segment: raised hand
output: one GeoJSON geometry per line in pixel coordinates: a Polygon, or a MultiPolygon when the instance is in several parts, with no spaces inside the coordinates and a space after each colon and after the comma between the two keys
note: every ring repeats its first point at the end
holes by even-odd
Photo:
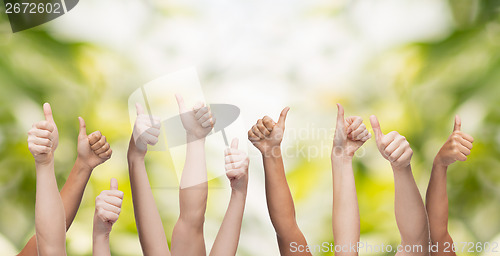
{"type": "Polygon", "coordinates": [[[226,149],[225,154],[225,164],[226,174],[231,184],[232,189],[237,191],[246,193],[247,186],[248,182],[248,173],[249,159],[247,155],[244,151],[238,149],[238,139],[234,138],[231,144],[231,148],[226,149]]]}
{"type": "Polygon", "coordinates": [[[356,151],[358,149],[369,139],[371,138],[371,134],[368,131],[361,117],[355,116],[348,117],[347,119],[344,119],[344,110],[341,104],[337,104],[338,110],[337,121],[335,133],[332,153],[332,157],[340,157],[345,156],[352,157],[356,151]]]}
{"type": "Polygon", "coordinates": [[[78,145],[77,150],[79,159],[92,170],[99,165],[110,159],[112,154],[112,150],[104,135],[102,135],[100,131],[96,131],[87,136],[86,130],[86,126],[85,122],[83,118],[79,117],[80,127],[78,138],[78,145]]]}
{"type": "Polygon", "coordinates": [[[46,120],[35,123],[29,131],[28,134],[28,147],[35,159],[35,164],[47,164],[53,161],[54,153],[58,145],[58,131],[55,123],[52,116],[52,112],[49,103],[45,103],[43,106],[45,118],[46,120]]]}
{"type": "Polygon", "coordinates": [[[118,190],[118,183],[116,179],[112,178],[110,182],[110,190],[105,190],[101,192],[99,196],[96,197],[95,211],[94,220],[94,233],[99,234],[109,234],[111,231],[113,225],[118,219],[121,209],[124,193],[118,190]]]}
{"type": "Polygon", "coordinates": [[[369,118],[375,135],[377,146],[379,150],[383,157],[389,161],[393,167],[408,167],[410,163],[413,152],[406,138],[395,131],[390,132],[386,135],[383,134],[381,130],[380,125],[376,116],[373,115],[369,118]]]}
{"type": "Polygon", "coordinates": [[[205,106],[203,103],[199,102],[190,110],[185,105],[184,100],[182,96],[176,93],[176,99],[179,107],[179,111],[182,123],[186,131],[189,141],[203,139],[210,133],[213,128],[215,124],[215,117],[213,117],[209,106],[205,106]]]}
{"type": "Polygon", "coordinates": [[[265,116],[261,119],[259,119],[255,125],[248,131],[248,138],[253,144],[256,148],[260,150],[263,155],[272,154],[272,150],[277,147],[279,148],[284,134],[285,126],[285,122],[287,114],[290,108],[286,106],[281,112],[279,117],[278,122],[274,122],[269,116],[265,116]]]}
{"type": "Polygon", "coordinates": [[[452,133],[448,139],[439,151],[433,163],[446,167],[458,160],[459,161],[463,161],[467,160],[467,156],[471,153],[470,149],[471,150],[473,146],[472,144],[474,140],[472,136],[466,134],[461,131],[461,121],[460,117],[456,114],[455,120],[454,129],[452,133]]]}
{"type": "Polygon", "coordinates": [[[137,116],[132,136],[132,140],[135,144],[135,148],[144,156],[147,151],[147,145],[154,145],[158,142],[159,138],[161,125],[160,120],[158,117],[146,115],[144,112],[143,107],[138,103],[136,103],[137,116]]]}

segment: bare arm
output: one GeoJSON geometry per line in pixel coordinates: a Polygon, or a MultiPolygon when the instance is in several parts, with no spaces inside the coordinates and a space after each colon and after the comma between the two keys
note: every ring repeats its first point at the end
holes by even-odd
{"type": "Polygon", "coordinates": [[[205,137],[209,134],[213,127],[215,122],[212,116],[209,108],[202,103],[197,103],[192,110],[187,109],[183,99],[180,95],[176,95],[179,107],[182,123],[186,131],[187,139],[185,166],[181,177],[179,193],[180,214],[172,235],[172,254],[177,255],[205,255],[206,251],[203,230],[208,192],[208,186],[205,153],[205,137]]]}
{"type": "Polygon", "coordinates": [[[57,144],[52,142],[57,140],[56,126],[52,117],[52,113],[50,109],[50,105],[47,102],[44,106],[45,118],[47,120],[35,123],[29,133],[28,142],[29,148],[35,159],[36,171],[36,194],[35,217],[35,222],[38,251],[39,255],[66,255],[65,240],[65,217],[63,204],[58,189],[54,171],[54,154],[57,144]]]}
{"type": "Polygon", "coordinates": [[[454,243],[448,231],[448,206],[447,183],[447,172],[448,166],[456,161],[465,161],[472,148],[473,137],[460,131],[461,127],[461,119],[456,115],[454,130],[452,134],[440,150],[434,160],[426,196],[426,207],[429,219],[430,231],[431,240],[433,244],[437,244],[438,252],[432,252],[432,255],[441,255],[446,256],[457,255],[451,250],[444,253],[445,243],[454,243]]]}
{"type": "Polygon", "coordinates": [[[412,248],[410,252],[402,252],[397,254],[408,255],[429,255],[428,246],[430,240],[429,235],[429,228],[427,216],[423,202],[417,186],[413,177],[410,163],[413,152],[406,138],[393,131],[386,135],[382,133],[379,123],[376,117],[372,115],[371,120],[372,126],[375,133],[378,148],[381,153],[391,164],[394,173],[395,191],[395,212],[396,220],[402,240],[401,245],[404,246],[408,245],[412,248]]]}
{"type": "Polygon", "coordinates": [[[237,139],[233,139],[232,145],[230,149],[226,150],[225,162],[226,164],[226,173],[231,183],[232,190],[230,202],[220,229],[218,233],[211,251],[209,255],[218,256],[232,256],[236,255],[240,234],[247,192],[248,176],[248,169],[249,161],[247,155],[242,151],[238,150],[238,143],[237,139]]]}
{"type": "MultiPolygon", "coordinates": [[[[85,121],[80,117],[80,132],[78,138],[78,155],[74,165],[60,193],[64,208],[66,219],[66,231],[69,229],[75,217],[81,202],[84,191],[92,172],[94,168],[103,163],[111,157],[112,153],[110,146],[105,137],[98,130],[87,137],[85,121]]],[[[34,235],[25,246],[19,255],[26,256],[34,256],[38,255],[37,250],[36,236],[34,235]]]]}
{"type": "Polygon", "coordinates": [[[121,209],[123,198],[123,192],[118,190],[118,185],[117,180],[113,178],[110,183],[110,190],[103,190],[96,200],[93,229],[93,256],[110,256],[109,236],[113,225],[118,219],[121,209]]]}
{"type": "Polygon", "coordinates": [[[248,138],[262,154],[265,176],[266,199],[271,220],[277,235],[278,244],[280,249],[281,255],[312,255],[307,252],[302,253],[296,252],[292,252],[292,245],[301,246],[307,246],[307,241],[298,226],[296,221],[294,203],[286,178],[280,145],[283,137],[286,117],[289,108],[287,107],[281,112],[280,117],[277,123],[267,116],[258,120],[256,124],[248,131],[248,138]]]}
{"type": "Polygon", "coordinates": [[[136,224],[142,249],[144,255],[170,255],[168,245],[160,215],[157,208],[150,186],[144,160],[148,144],[153,145],[157,143],[160,132],[160,125],[159,120],[155,117],[150,117],[144,114],[141,105],[136,105],[138,115],[136,121],[133,134],[129,144],[128,155],[127,154],[132,195],[136,224]]]}
{"type": "Polygon", "coordinates": [[[358,255],[358,251],[351,251],[351,245],[359,243],[360,237],[360,220],[358,203],[352,161],[355,151],[361,147],[371,136],[363,122],[361,117],[350,117],[344,121],[344,108],[338,103],[339,112],[337,118],[337,125],[335,133],[332,154],[333,199],[332,221],[334,238],[336,246],[340,246],[341,250],[335,253],[339,255],[358,255]]]}

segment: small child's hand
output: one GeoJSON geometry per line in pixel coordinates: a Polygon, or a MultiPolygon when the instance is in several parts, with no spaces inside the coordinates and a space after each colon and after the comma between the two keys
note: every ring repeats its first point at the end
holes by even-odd
{"type": "Polygon", "coordinates": [[[256,124],[248,131],[248,138],[257,149],[265,156],[272,156],[273,152],[273,149],[280,147],[281,142],[283,138],[285,127],[285,122],[287,114],[290,108],[286,106],[282,111],[278,120],[278,122],[274,122],[270,117],[266,116],[258,120],[256,124]]]}
{"type": "Polygon", "coordinates": [[[139,103],[136,103],[137,116],[134,127],[133,134],[132,133],[133,141],[137,149],[141,154],[145,155],[147,151],[147,145],[154,145],[158,142],[160,133],[161,123],[158,117],[146,115],[142,107],[139,103]]]}
{"type": "Polygon", "coordinates": [[[231,144],[231,148],[226,149],[225,154],[225,164],[226,174],[231,183],[232,189],[241,192],[246,193],[248,181],[248,173],[249,159],[247,155],[244,151],[238,149],[238,139],[234,138],[231,144]]]}
{"type": "Polygon", "coordinates": [[[372,115],[370,118],[371,124],[375,134],[377,146],[383,157],[389,161],[393,167],[406,167],[410,165],[411,159],[413,152],[406,138],[395,131],[390,132],[386,135],[383,134],[376,116],[372,115]]]}
{"type": "Polygon", "coordinates": [[[215,119],[212,115],[210,107],[200,102],[195,105],[192,110],[187,109],[185,105],[184,100],[181,95],[176,94],[176,98],[178,103],[181,120],[184,128],[185,128],[188,138],[188,142],[193,140],[204,139],[212,130],[215,124],[215,119]]]}
{"type": "Polygon", "coordinates": [[[86,131],[86,126],[85,122],[83,118],[79,117],[80,125],[80,130],[78,138],[78,145],[77,150],[78,154],[78,158],[91,169],[92,169],[110,159],[112,154],[112,150],[104,135],[102,135],[100,131],[96,131],[87,136],[86,131]]]}
{"type": "Polygon", "coordinates": [[[49,104],[47,103],[43,104],[45,119],[47,120],[36,122],[28,132],[28,147],[34,158],[37,164],[48,164],[53,160],[54,154],[58,144],[58,133],[57,128],[52,116],[52,112],[49,104]]]}
{"type": "Polygon", "coordinates": [[[124,193],[118,190],[118,183],[116,179],[112,177],[110,184],[110,190],[105,190],[101,192],[99,196],[96,197],[95,211],[94,220],[94,233],[99,234],[109,234],[111,231],[113,225],[118,219],[121,209],[124,193]]]}
{"type": "Polygon", "coordinates": [[[352,157],[357,150],[369,139],[371,138],[371,134],[368,131],[361,117],[353,116],[349,117],[344,120],[344,111],[343,107],[339,104],[337,104],[338,108],[337,122],[336,127],[334,138],[333,148],[332,153],[332,157],[340,157],[345,156],[352,157]]]}
{"type": "Polygon", "coordinates": [[[435,164],[441,165],[446,167],[458,160],[459,161],[466,161],[468,156],[471,152],[473,146],[472,144],[474,140],[472,136],[466,134],[461,131],[461,121],[459,116],[457,115],[455,119],[454,131],[439,151],[434,161],[435,164]]]}

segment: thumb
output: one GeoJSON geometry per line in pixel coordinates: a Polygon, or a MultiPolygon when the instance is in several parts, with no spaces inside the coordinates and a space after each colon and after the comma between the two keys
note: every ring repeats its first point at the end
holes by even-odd
{"type": "Polygon", "coordinates": [[[176,99],[178,104],[180,114],[181,113],[187,112],[186,109],[183,97],[179,94],[175,94],[176,99]]]}
{"type": "Polygon", "coordinates": [[[379,122],[376,116],[375,115],[371,115],[370,118],[371,125],[375,135],[376,141],[379,142],[383,135],[379,122]]]}
{"type": "Polygon", "coordinates": [[[137,115],[145,114],[144,113],[144,111],[142,105],[138,103],[136,103],[136,109],[137,115]]]}
{"type": "Polygon", "coordinates": [[[290,107],[286,107],[281,111],[277,124],[278,125],[283,128],[285,126],[285,122],[287,115],[287,114],[290,109],[290,107]]]}
{"type": "Polygon", "coordinates": [[[238,138],[234,138],[232,141],[231,146],[232,149],[238,149],[238,142],[239,142],[238,138]]]}
{"type": "Polygon", "coordinates": [[[338,103],[337,104],[338,109],[337,120],[336,129],[338,129],[342,131],[344,131],[345,127],[344,114],[344,110],[342,105],[338,103]]]}
{"type": "Polygon", "coordinates": [[[456,131],[460,131],[461,129],[461,119],[459,115],[457,115],[455,116],[454,131],[453,129],[454,133],[456,131]]]}
{"type": "Polygon", "coordinates": [[[110,190],[118,190],[118,182],[116,178],[112,178],[110,181],[110,190]]]}
{"type": "Polygon", "coordinates": [[[53,122],[54,122],[54,119],[53,119],[51,107],[49,103],[44,103],[43,108],[44,113],[46,121],[53,122]]]}
{"type": "Polygon", "coordinates": [[[87,135],[86,130],[86,124],[83,118],[82,117],[78,117],[80,125],[79,136],[79,137],[83,137],[87,135]]]}

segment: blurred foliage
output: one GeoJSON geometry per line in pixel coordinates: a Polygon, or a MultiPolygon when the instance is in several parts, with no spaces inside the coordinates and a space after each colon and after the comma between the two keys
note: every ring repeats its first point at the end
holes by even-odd
{"type": "MultiPolygon", "coordinates": [[[[322,108],[320,125],[331,127],[333,122],[325,121],[324,116],[334,116],[323,109],[333,110],[333,102],[341,102],[349,113],[377,114],[384,131],[396,130],[408,138],[414,151],[413,168],[416,181],[424,196],[434,155],[452,131],[454,114],[461,113],[464,130],[475,138],[473,152],[466,163],[456,163],[450,167],[448,182],[450,209],[450,233],[456,242],[481,242],[492,241],[500,235],[500,187],[499,157],[500,145],[500,17],[499,12],[500,2],[492,0],[448,0],[454,23],[453,31],[443,39],[435,42],[415,42],[385,51],[372,59],[364,69],[364,73],[350,85],[363,95],[339,94],[326,88],[317,92],[317,109],[322,108]]],[[[91,221],[93,213],[93,199],[102,190],[107,188],[110,177],[117,177],[125,195],[124,209],[111,237],[113,255],[140,255],[140,251],[133,213],[125,156],[130,134],[127,107],[127,96],[139,85],[145,82],[135,65],[112,49],[90,43],[67,41],[52,33],[48,26],[42,26],[12,35],[7,32],[0,33],[0,170],[0,233],[13,249],[19,251],[34,233],[35,177],[33,160],[27,148],[26,133],[32,123],[43,117],[41,107],[44,102],[51,102],[61,141],[56,158],[56,173],[59,186],[63,184],[76,157],[77,117],[82,116],[87,121],[88,133],[98,129],[111,140],[114,153],[113,159],[95,170],[88,185],[80,210],[68,235],[68,255],[91,255],[91,221]]],[[[372,142],[364,146],[366,154],[355,161],[356,179],[361,218],[361,233],[363,242],[399,244],[399,238],[393,212],[393,183],[388,164],[382,160],[372,142]]],[[[298,222],[310,243],[333,242],[331,231],[331,178],[328,156],[311,159],[287,159],[289,185],[295,199],[298,222]]],[[[261,232],[273,233],[266,212],[247,208],[242,233],[239,255],[250,255],[261,232]]],[[[155,193],[169,241],[176,216],[177,202],[175,189],[156,189],[155,193]]],[[[155,153],[147,162],[153,187],[176,188],[174,172],[162,172],[162,153],[155,153]],[[158,180],[168,181],[167,186],[158,180]]],[[[225,204],[217,192],[210,200],[209,211],[216,212],[207,221],[210,230],[215,230],[225,210],[225,204]]],[[[5,15],[0,15],[0,31],[8,31],[8,22],[5,15]]],[[[318,10],[314,12],[341,14],[343,10],[336,7],[332,11],[318,10]]],[[[299,146],[325,142],[312,140],[300,142],[299,146]]],[[[313,120],[315,116],[303,113],[300,120],[313,120]]],[[[260,174],[254,174],[251,179],[262,180],[260,174]]],[[[272,247],[276,241],[267,241],[272,247]]]]}

